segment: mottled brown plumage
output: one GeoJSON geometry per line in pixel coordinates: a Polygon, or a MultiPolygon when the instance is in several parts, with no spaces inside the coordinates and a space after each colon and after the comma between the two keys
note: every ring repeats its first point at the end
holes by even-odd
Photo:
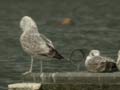
{"type": "Polygon", "coordinates": [[[108,57],[106,57],[100,56],[100,52],[97,50],[91,50],[90,54],[87,56],[85,63],[85,65],[88,71],[93,72],[110,72],[118,70],[117,69],[116,62],[112,59],[108,57]]]}
{"type": "MultiPolygon", "coordinates": [[[[23,49],[27,54],[31,55],[32,59],[33,57],[37,57],[39,58],[41,56],[45,56],[58,59],[63,59],[64,57],[58,53],[59,52],[55,49],[53,44],[51,40],[50,40],[45,36],[44,35],[39,33],[38,30],[37,26],[33,19],[31,17],[25,16],[21,19],[20,24],[20,28],[21,28],[23,32],[20,38],[20,42],[23,49]]],[[[31,65],[30,72],[32,71],[32,63],[31,65]]],[[[33,63],[33,58],[32,61],[33,63]]]]}

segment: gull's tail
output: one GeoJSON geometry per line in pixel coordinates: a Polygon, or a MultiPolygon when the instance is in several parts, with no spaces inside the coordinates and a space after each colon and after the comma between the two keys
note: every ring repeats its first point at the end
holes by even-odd
{"type": "Polygon", "coordinates": [[[50,49],[49,54],[48,52],[47,56],[50,57],[58,59],[64,59],[64,57],[54,48],[49,45],[48,46],[50,49]]]}
{"type": "Polygon", "coordinates": [[[116,63],[112,62],[106,62],[106,71],[110,72],[114,71],[118,71],[118,69],[116,63]]]}
{"type": "Polygon", "coordinates": [[[54,54],[53,58],[60,59],[64,59],[64,57],[56,50],[54,50],[54,54]]]}

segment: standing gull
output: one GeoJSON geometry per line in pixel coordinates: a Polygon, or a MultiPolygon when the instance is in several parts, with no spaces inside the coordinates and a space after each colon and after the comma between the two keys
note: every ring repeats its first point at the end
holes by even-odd
{"type": "Polygon", "coordinates": [[[116,64],[114,60],[108,57],[104,57],[100,55],[100,51],[98,50],[91,50],[89,54],[86,59],[85,64],[86,67],[88,71],[93,72],[110,72],[118,70],[117,69],[116,64]]]}
{"type": "MultiPolygon", "coordinates": [[[[53,44],[51,40],[50,40],[45,36],[42,34],[38,32],[38,30],[37,26],[35,22],[32,18],[28,16],[25,16],[21,19],[20,24],[20,28],[21,28],[23,32],[20,38],[20,42],[22,47],[25,52],[31,56],[31,65],[29,71],[24,73],[24,74],[31,73],[32,71],[33,62],[33,58],[36,57],[44,56],[58,59],[64,59],[64,57],[58,53],[59,52],[55,49],[53,44]]],[[[42,59],[41,61],[41,73],[42,71],[42,59]]]]}

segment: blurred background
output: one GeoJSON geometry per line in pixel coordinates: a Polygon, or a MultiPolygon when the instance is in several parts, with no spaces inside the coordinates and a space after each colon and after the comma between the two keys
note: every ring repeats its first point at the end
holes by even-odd
{"type": "MultiPolygon", "coordinates": [[[[115,59],[117,58],[117,53],[120,48],[120,1],[118,0],[92,0],[94,1],[86,0],[33,0],[0,0],[0,90],[7,90],[7,85],[11,83],[15,83],[21,81],[21,77],[23,72],[27,71],[30,65],[30,56],[25,53],[22,49],[20,45],[19,38],[22,32],[19,27],[19,22],[22,17],[26,15],[31,16],[36,22],[38,26],[40,34],[41,33],[42,33],[52,40],[55,46],[61,54],[68,58],[72,50],[79,48],[85,48],[88,50],[95,49],[99,49],[104,56],[109,56],[115,59]],[[69,18],[73,20],[74,24],[72,25],[60,25],[58,24],[64,20],[64,18],[69,18]]],[[[49,58],[40,58],[46,61],[43,62],[43,72],[55,72],[74,71],[78,71],[77,66],[80,65],[79,70],[80,71],[84,70],[83,65],[84,67],[84,63],[80,63],[80,57],[76,56],[73,58],[76,60],[75,65],[74,65],[67,61],[59,61],[55,59],[49,58]]],[[[38,59],[35,59],[34,66],[34,72],[38,72],[40,69],[40,64],[38,59]]]]}

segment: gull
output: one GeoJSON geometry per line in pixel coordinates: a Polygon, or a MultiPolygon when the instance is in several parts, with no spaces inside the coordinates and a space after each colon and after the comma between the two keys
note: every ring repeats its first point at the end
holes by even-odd
{"type": "Polygon", "coordinates": [[[98,50],[91,50],[85,61],[85,67],[86,67],[88,71],[93,72],[110,72],[118,70],[117,69],[116,62],[112,59],[108,57],[105,57],[100,55],[100,51],[98,50]]]}
{"type": "Polygon", "coordinates": [[[120,70],[120,49],[118,52],[118,56],[116,64],[117,64],[118,70],[120,70]]]}
{"type": "MultiPolygon", "coordinates": [[[[29,71],[25,72],[24,75],[25,75],[32,72],[33,60],[33,58],[35,58],[39,57],[44,56],[52,58],[60,59],[60,60],[65,58],[55,49],[55,48],[51,40],[49,39],[44,35],[38,32],[38,28],[35,22],[32,18],[28,16],[24,16],[24,18],[23,16],[20,22],[20,27],[23,33],[21,34],[20,38],[20,42],[23,49],[27,54],[31,56],[31,63],[29,71]]],[[[42,59],[41,61],[41,73],[42,71],[42,59]]]]}

